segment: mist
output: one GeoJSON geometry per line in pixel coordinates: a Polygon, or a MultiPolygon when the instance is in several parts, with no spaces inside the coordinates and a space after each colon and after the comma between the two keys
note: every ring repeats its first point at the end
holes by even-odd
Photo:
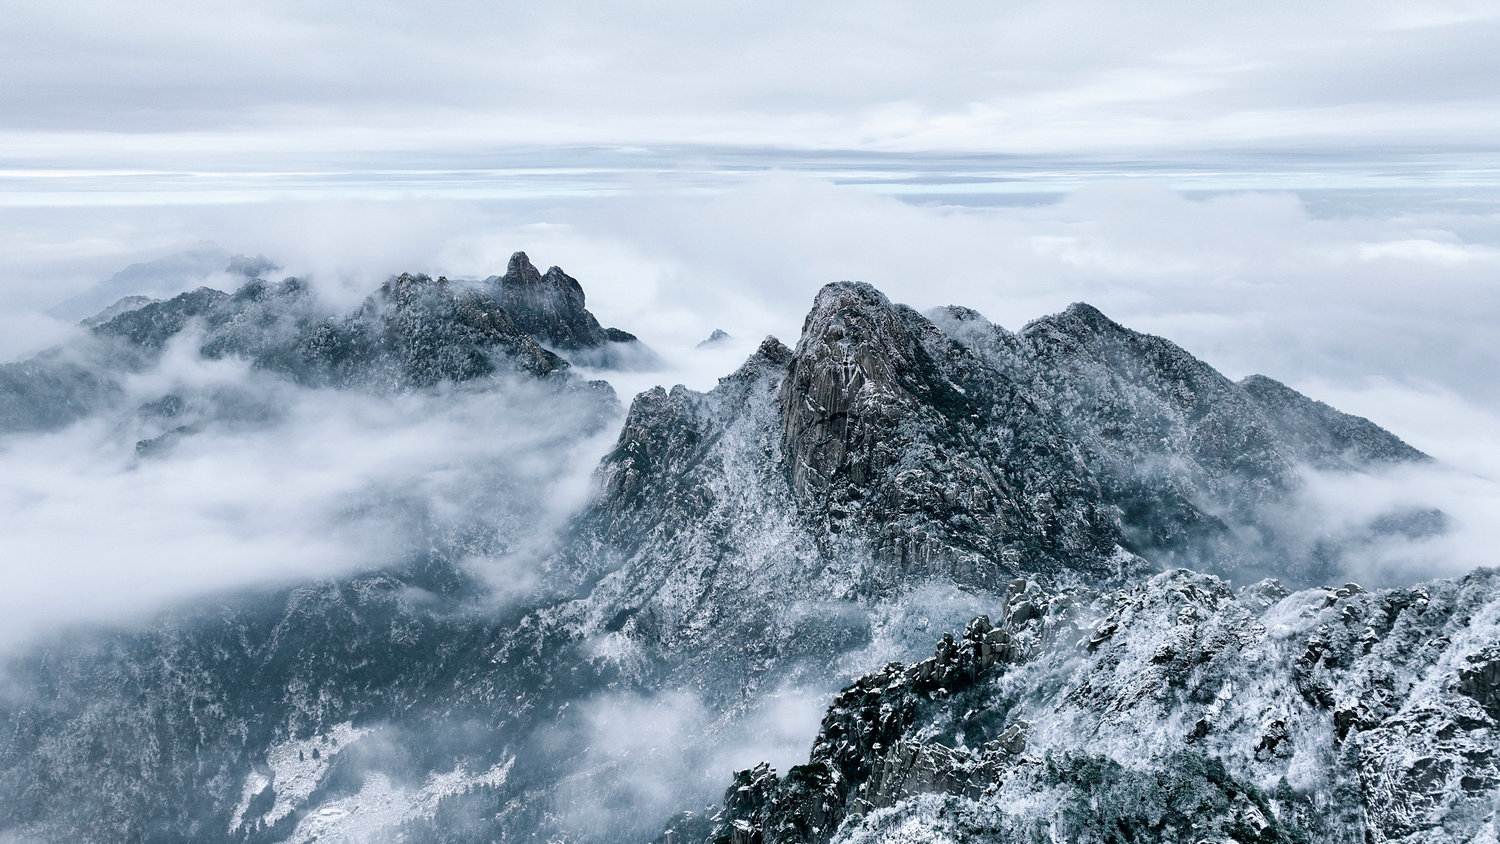
{"type": "Polygon", "coordinates": [[[174,340],[156,366],[127,378],[119,406],[58,431],[0,437],[0,559],[7,561],[7,587],[0,598],[0,645],[76,623],[140,623],[156,612],[203,595],[290,584],[400,565],[435,546],[460,556],[461,567],[491,587],[494,601],[526,594],[536,562],[562,521],[588,499],[592,468],[613,439],[612,421],[621,408],[600,402],[598,395],[506,376],[440,389],[392,394],[300,387],[234,358],[207,360],[197,354],[199,338],[190,332],[174,340]],[[136,410],[169,394],[183,404],[168,420],[136,410]]]}
{"type": "MultiPolygon", "coordinates": [[[[1458,539],[1376,554],[1382,582],[1427,570],[1435,554],[1454,572],[1482,562],[1497,462],[1491,449],[1500,399],[1490,372],[1500,340],[1500,301],[1493,288],[1500,266],[1500,216],[1484,204],[1469,210],[1390,195],[1375,203],[1274,192],[1188,195],[1159,184],[1120,181],[1009,207],[919,205],[815,179],[773,174],[733,190],[705,196],[646,190],[634,196],[525,201],[309,201],[197,207],[143,206],[126,215],[100,208],[54,209],[8,231],[15,248],[0,302],[5,352],[12,360],[78,336],[70,322],[50,314],[61,302],[104,289],[124,266],[203,247],[270,258],[285,275],[305,277],[328,308],[349,308],[392,272],[411,270],[475,279],[498,273],[516,248],[579,278],[600,321],[636,333],[663,358],[666,371],[579,373],[610,380],[623,400],[658,383],[705,389],[737,366],[767,334],[795,342],[803,311],[820,285],[837,279],[863,279],[916,308],[965,304],[1012,329],[1076,300],[1087,300],[1130,328],[1163,334],[1233,377],[1261,372],[1392,429],[1467,481],[1370,481],[1357,491],[1315,483],[1324,501],[1342,500],[1361,513],[1374,487],[1392,484],[1450,514],[1458,539]],[[696,345],[717,327],[734,338],[706,349],[696,345]]],[[[211,590],[388,564],[410,538],[368,502],[412,496],[431,512],[448,514],[504,498],[497,490],[535,486],[559,513],[583,500],[590,462],[606,448],[608,430],[581,438],[565,398],[517,401],[528,387],[385,399],[292,387],[234,361],[204,362],[181,350],[131,383],[131,402],[150,401],[178,381],[239,398],[266,416],[259,425],[214,424],[159,459],[137,460],[133,444],[158,433],[120,416],[86,421],[62,432],[4,441],[4,553],[14,583],[5,606],[9,635],[59,621],[121,618],[211,590]]],[[[175,284],[228,286],[221,271],[175,284]]]]}

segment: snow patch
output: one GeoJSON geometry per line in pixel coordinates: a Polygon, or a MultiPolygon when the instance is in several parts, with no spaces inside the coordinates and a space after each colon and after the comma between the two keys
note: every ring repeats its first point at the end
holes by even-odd
{"type": "Polygon", "coordinates": [[[266,763],[271,772],[269,777],[257,770],[247,776],[241,798],[230,824],[231,833],[255,818],[246,818],[245,814],[254,798],[269,787],[274,790],[275,798],[271,809],[260,819],[269,826],[290,814],[305,802],[325,776],[335,756],[345,748],[371,732],[370,728],[355,728],[351,722],[342,722],[326,733],[299,740],[289,740],[273,745],[267,755],[266,763]]]}
{"type": "Polygon", "coordinates": [[[389,841],[393,827],[418,819],[433,817],[441,799],[460,793],[472,785],[496,787],[504,783],[514,762],[513,758],[478,775],[471,775],[462,764],[446,774],[430,774],[421,789],[414,790],[396,786],[386,774],[378,772],[368,774],[356,794],[324,802],[304,816],[285,844],[308,844],[315,841],[389,841]]]}

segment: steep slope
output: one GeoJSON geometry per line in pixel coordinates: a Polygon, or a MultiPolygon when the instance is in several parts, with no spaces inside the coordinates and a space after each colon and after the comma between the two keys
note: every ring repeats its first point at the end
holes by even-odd
{"type": "Polygon", "coordinates": [[[584,292],[578,282],[557,267],[551,267],[543,276],[523,252],[516,252],[510,259],[504,276],[490,278],[488,283],[498,288],[500,304],[510,313],[520,329],[530,335],[559,348],[570,349],[597,347],[611,341],[609,335],[586,309],[584,292]]]}
{"type": "Polygon", "coordinates": [[[1061,313],[1036,320],[1014,334],[963,308],[934,311],[933,320],[999,371],[1024,384],[1084,459],[1101,487],[1103,499],[1118,509],[1125,545],[1164,566],[1178,564],[1230,574],[1242,580],[1273,574],[1306,584],[1339,569],[1339,550],[1320,543],[1292,518],[1306,471],[1363,472],[1426,457],[1371,422],[1337,412],[1261,375],[1236,384],[1170,341],[1125,329],[1089,305],[1076,304],[1061,313]]]}
{"type": "Polygon", "coordinates": [[[1365,419],[1343,413],[1323,403],[1312,400],[1279,382],[1261,375],[1251,375],[1237,384],[1276,427],[1282,439],[1296,448],[1296,458],[1320,468],[1344,468],[1425,460],[1426,456],[1365,419]]]}
{"type": "Polygon", "coordinates": [[[975,586],[992,586],[1024,565],[1031,570],[1082,569],[1094,578],[1115,573],[1106,566],[1120,539],[1113,516],[1088,468],[1047,412],[1024,387],[910,309],[894,305],[868,285],[843,283],[825,287],[816,299],[781,390],[781,421],[787,473],[800,506],[821,524],[825,538],[859,532],[870,546],[881,571],[877,587],[889,587],[909,578],[938,574],[975,586]]]}
{"type": "Polygon", "coordinates": [[[829,709],[808,761],[781,778],[764,766],[738,774],[710,831],[700,822],[680,822],[672,840],[788,842],[911,840],[955,842],[1003,840],[1132,841],[1468,841],[1494,838],[1500,801],[1500,709],[1496,705],[1500,577],[1493,570],[1404,589],[1367,592],[1354,585],[1289,594],[1272,580],[1234,591],[1217,578],[1175,570],[1118,593],[1049,592],[1025,583],[989,617],[976,618],[958,638],[946,634],[932,658],[907,666],[896,662],[843,690],[829,709]]]}
{"type": "Polygon", "coordinates": [[[862,284],[838,283],[819,292],[794,352],[757,355],[756,372],[779,381],[774,407],[760,391],[752,401],[725,385],[704,397],[681,388],[644,395],[632,408],[620,446],[600,470],[608,483],[588,516],[573,572],[613,571],[628,559],[729,558],[732,550],[686,552],[656,540],[676,541],[686,526],[764,521],[768,509],[826,559],[863,561],[839,573],[851,596],[879,596],[934,578],[992,592],[1018,573],[1092,582],[1133,577],[1148,567],[1182,560],[1242,577],[1274,562],[1283,575],[1304,584],[1339,564],[1328,549],[1311,545],[1283,513],[1298,506],[1302,472],[1371,470],[1422,455],[1371,423],[1333,411],[1282,387],[1272,403],[1257,379],[1238,386],[1170,342],[1128,331],[1081,304],[1012,334],[965,309],[947,308],[924,317],[862,284]],[[755,505],[703,492],[754,477],[755,505]]]}

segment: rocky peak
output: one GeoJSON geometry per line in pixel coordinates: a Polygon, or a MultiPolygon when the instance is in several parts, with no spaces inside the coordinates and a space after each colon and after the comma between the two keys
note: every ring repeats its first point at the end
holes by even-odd
{"type": "Polygon", "coordinates": [[[611,338],[585,306],[585,298],[581,285],[557,267],[552,267],[544,274],[539,272],[524,252],[517,252],[510,258],[506,273],[494,281],[499,289],[500,303],[510,314],[519,328],[539,341],[563,349],[570,350],[596,347],[611,342],[611,338]]]}
{"type": "Polygon", "coordinates": [[[721,345],[730,341],[733,339],[731,335],[721,329],[715,328],[708,337],[697,344],[697,348],[706,348],[721,345]]]}
{"type": "Polygon", "coordinates": [[[434,279],[424,274],[403,273],[387,280],[379,290],[380,297],[400,309],[411,308],[418,299],[430,294],[445,296],[450,293],[450,284],[444,276],[434,279]]]}
{"type": "Polygon", "coordinates": [[[1012,573],[1023,556],[1032,567],[1049,568],[1066,552],[1074,564],[1089,565],[1111,555],[1117,538],[1109,514],[1078,502],[1097,498],[1087,469],[1040,407],[1011,377],[987,364],[978,354],[908,307],[896,305],[868,284],[844,282],[826,286],[817,296],[780,391],[783,449],[794,497],[831,534],[863,533],[873,545],[882,570],[895,582],[905,573],[940,574],[978,585],[1012,573]]]}
{"type": "Polygon", "coordinates": [[[790,468],[795,492],[813,501],[823,499],[842,477],[855,484],[863,483],[875,467],[869,464],[869,436],[884,422],[893,423],[913,398],[906,386],[919,354],[910,327],[884,295],[866,283],[843,282],[824,286],[813,303],[781,391],[786,450],[798,458],[790,468]]]}
{"type": "Polygon", "coordinates": [[[1061,314],[1064,319],[1073,321],[1099,333],[1133,333],[1108,317],[1096,307],[1084,302],[1076,302],[1069,305],[1061,314]]]}
{"type": "Polygon", "coordinates": [[[719,384],[723,387],[734,384],[747,384],[760,378],[769,373],[782,373],[792,361],[794,353],[777,338],[773,336],[767,336],[753,354],[732,374],[720,379],[719,384]]]}
{"type": "Polygon", "coordinates": [[[1071,347],[1084,346],[1097,348],[1100,343],[1130,343],[1145,339],[1155,339],[1134,331],[1112,320],[1096,307],[1083,302],[1075,302],[1062,311],[1036,319],[1024,326],[1019,333],[1023,336],[1071,347]]]}
{"type": "Polygon", "coordinates": [[[516,251],[508,260],[506,273],[501,279],[502,284],[509,286],[538,286],[541,281],[541,275],[525,251],[516,251]]]}

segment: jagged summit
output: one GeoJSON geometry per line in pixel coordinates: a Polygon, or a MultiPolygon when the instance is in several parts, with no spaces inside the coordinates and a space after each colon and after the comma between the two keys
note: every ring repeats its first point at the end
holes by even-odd
{"type": "MultiPolygon", "coordinates": [[[[757,376],[779,374],[776,405],[755,418],[779,443],[773,456],[810,538],[824,554],[857,547],[874,558],[861,589],[885,590],[928,577],[941,577],[983,588],[1022,572],[1095,578],[1127,577],[1143,557],[1160,565],[1189,564],[1248,578],[1273,570],[1301,583],[1317,578],[1332,558],[1325,542],[1279,529],[1281,511],[1295,505],[1302,467],[1345,470],[1419,455],[1376,426],[1255,381],[1239,386],[1168,340],[1129,330],[1084,303],[1033,322],[1014,335],[970,309],[950,306],[924,317],[864,283],[839,281],[817,292],[794,351],[746,363],[757,376]]],[[[691,406],[695,442],[720,443],[724,424],[684,394],[682,412],[691,406]]],[[[652,481],[650,464],[635,463],[633,487],[642,495],[667,496],[679,479],[663,476],[652,481]]],[[[688,422],[660,414],[628,424],[682,429],[688,422]]],[[[704,466],[730,463],[727,455],[704,466]]]]}
{"type": "Polygon", "coordinates": [[[794,352],[774,336],[767,336],[756,350],[735,373],[720,379],[720,384],[746,382],[753,380],[771,372],[778,374],[783,372],[794,356],[794,352]]]}
{"type": "Polygon", "coordinates": [[[901,571],[943,572],[962,581],[994,582],[1024,565],[1047,569],[1102,566],[1119,545],[1120,536],[1107,509],[1099,509],[1096,484],[1074,450],[1022,385],[908,307],[895,304],[869,284],[843,282],[826,286],[818,293],[780,390],[783,440],[793,492],[806,510],[836,534],[858,531],[867,537],[895,580],[901,571]]]}
{"type": "Polygon", "coordinates": [[[708,337],[698,343],[696,348],[706,348],[721,345],[733,339],[731,335],[721,329],[715,328],[708,337]]]}
{"type": "MultiPolygon", "coordinates": [[[[508,371],[541,378],[566,371],[571,363],[608,368],[648,368],[656,357],[626,331],[602,328],[584,306],[582,285],[555,267],[539,274],[524,253],[515,253],[505,276],[478,284],[406,272],[389,278],[352,313],[336,313],[323,304],[305,281],[292,277],[276,283],[252,276],[230,294],[205,286],[161,300],[129,296],[83,322],[86,333],[66,348],[43,353],[26,362],[0,365],[0,430],[33,430],[58,426],[103,409],[121,397],[123,378],[154,366],[169,343],[191,339],[204,358],[242,357],[259,370],[277,373],[308,386],[386,390],[420,389],[446,382],[465,382],[508,371]]],[[[258,258],[244,263],[247,271],[272,267],[258,258]]]]}
{"type": "Polygon", "coordinates": [[[517,252],[510,257],[505,275],[495,280],[501,305],[511,314],[520,329],[547,344],[566,350],[597,347],[610,342],[605,330],[585,307],[585,296],[580,284],[557,267],[552,267],[544,274],[540,273],[524,252],[517,252]]]}
{"type": "Polygon", "coordinates": [[[519,329],[550,348],[557,349],[578,364],[621,369],[651,369],[661,363],[634,335],[616,328],[604,328],[585,306],[585,294],[579,282],[555,265],[540,273],[524,252],[516,252],[510,257],[505,275],[488,279],[486,283],[497,291],[500,304],[511,316],[519,329]]]}
{"type": "Polygon", "coordinates": [[[539,286],[541,281],[541,275],[525,251],[517,251],[508,258],[506,274],[501,278],[502,283],[520,286],[539,286]]]}

